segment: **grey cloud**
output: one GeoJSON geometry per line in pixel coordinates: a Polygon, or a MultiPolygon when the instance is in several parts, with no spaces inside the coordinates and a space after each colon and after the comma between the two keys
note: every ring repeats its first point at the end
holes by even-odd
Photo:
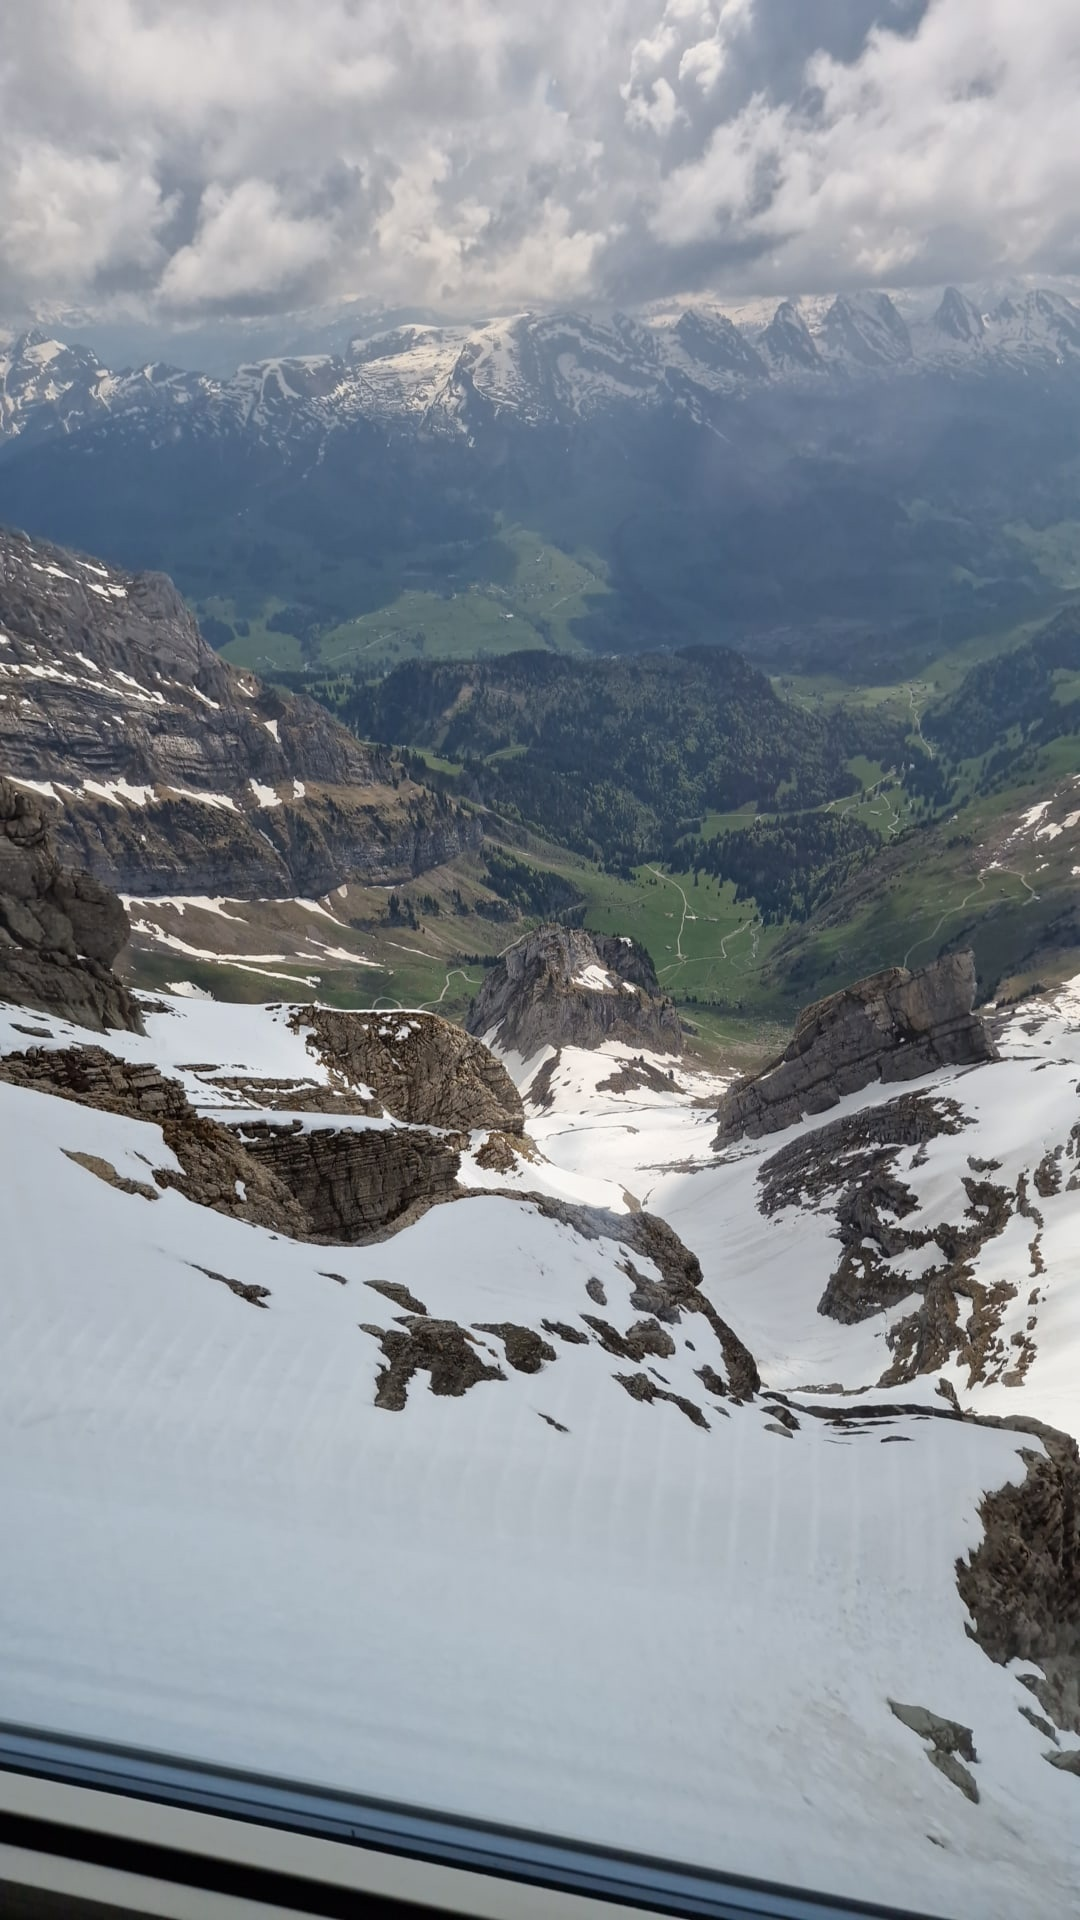
{"type": "Polygon", "coordinates": [[[199,315],[270,314],[343,295],[473,313],[533,303],[639,301],[697,287],[778,293],[983,275],[1071,271],[1079,253],[1080,160],[1071,128],[1080,79],[1080,15],[1073,0],[1020,9],[1013,0],[392,0],[93,0],[6,0],[0,71],[0,310],[65,302],[186,322],[199,315]]]}

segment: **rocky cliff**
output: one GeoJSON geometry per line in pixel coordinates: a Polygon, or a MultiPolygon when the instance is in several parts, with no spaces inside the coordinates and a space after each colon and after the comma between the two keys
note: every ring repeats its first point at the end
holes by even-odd
{"type": "Polygon", "coordinates": [[[680,1053],[683,1038],[674,1003],[662,993],[647,951],[630,939],[548,924],[525,936],[489,971],[466,1019],[468,1032],[489,1037],[502,1048],[530,1057],[547,1045],[593,1048],[608,1040],[622,1041],[655,1052],[680,1053]]]}
{"type": "Polygon", "coordinates": [[[0,531],[0,771],[51,802],[60,852],[107,884],[133,896],[173,891],[249,898],[323,894],[349,877],[393,884],[444,861],[480,837],[477,825],[453,803],[401,777],[384,751],[363,746],[316,704],[263,687],[253,675],[232,669],[207,645],[175,588],[165,576],[126,574],[19,534],[0,531]]]}
{"type": "MultiPolygon", "coordinates": [[[[180,1167],[147,1168],[148,1178],[138,1189],[146,1199],[157,1199],[159,1192],[173,1187],[193,1202],[235,1218],[297,1238],[309,1238],[310,1222],[287,1184],[278,1179],[274,1170],[248,1154],[235,1133],[194,1110],[180,1083],[149,1063],[121,1061],[97,1045],[66,1048],[39,1047],[0,1056],[0,1080],[107,1112],[152,1121],[161,1127],[163,1143],[177,1159],[180,1167]]],[[[118,1183],[108,1162],[98,1159],[86,1169],[112,1184],[118,1183]]]]}
{"type": "MultiPolygon", "coordinates": [[[[293,1238],[347,1244],[404,1224],[431,1205],[455,1197],[460,1157],[456,1141],[421,1127],[305,1125],[299,1120],[248,1119],[233,1127],[196,1110],[180,1082],[149,1063],[122,1061],[98,1046],[36,1047],[0,1055],[0,1081],[103,1111],[155,1122],[179,1167],[151,1167],[137,1189],[148,1200],[173,1187],[195,1203],[293,1238]]],[[[115,1171],[101,1158],[88,1165],[87,1170],[117,1185],[115,1171]]]]}
{"type": "Polygon", "coordinates": [[[86,873],[61,866],[40,799],[0,778],[0,999],[60,1014],[80,1025],[100,1031],[110,1028],[143,1029],[137,1002],[111,972],[111,963],[128,939],[129,922],[117,896],[86,873]]]}
{"type": "Polygon", "coordinates": [[[306,1127],[297,1119],[290,1124],[268,1121],[245,1122],[238,1131],[247,1155],[290,1191],[303,1213],[309,1237],[342,1246],[403,1225],[431,1205],[455,1197],[461,1156],[452,1139],[417,1127],[306,1127]]]}
{"type": "MultiPolygon", "coordinates": [[[[1042,1670],[1020,1676],[1054,1727],[1080,1734],[1080,1452],[1073,1437],[1026,1417],[984,1418],[981,1423],[1031,1433],[1036,1445],[1024,1450],[1026,1480],[986,1494],[979,1508],[985,1531],[983,1542],[957,1565],[959,1591],[974,1621],[974,1637],[999,1665],[1022,1660],[1042,1670]]],[[[1052,1764],[1080,1772],[1076,1749],[1045,1753],[1052,1764]]],[[[1051,1726],[1035,1717],[1033,1723],[1057,1742],[1051,1726]]]]}
{"type": "Polygon", "coordinates": [[[976,980],[972,953],[949,954],[916,973],[898,967],[875,974],[801,1011],[792,1040],[783,1054],[760,1073],[732,1088],[719,1105],[717,1149],[746,1134],[753,1138],[788,1127],[805,1116],[827,1111],[844,1096],[875,1082],[907,1081],[944,1066],[985,1062],[996,1058],[993,1042],[973,1008],[976,980]]]}
{"type": "Polygon", "coordinates": [[[479,1040],[433,1013],[343,1012],[312,1006],[297,1009],[290,1024],[307,1034],[309,1048],[330,1069],[333,1080],[348,1089],[367,1088],[374,1097],[376,1113],[380,1102],[399,1121],[454,1130],[486,1129],[519,1135],[525,1128],[522,1100],[504,1067],[479,1040]]]}

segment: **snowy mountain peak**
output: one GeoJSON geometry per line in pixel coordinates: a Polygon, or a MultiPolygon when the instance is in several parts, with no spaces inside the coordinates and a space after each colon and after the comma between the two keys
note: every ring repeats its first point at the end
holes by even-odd
{"type": "Polygon", "coordinates": [[[941,334],[952,340],[967,343],[974,343],[982,340],[987,330],[983,317],[974,303],[955,287],[947,287],[939,305],[932,318],[932,326],[941,334]]]}
{"type": "Polygon", "coordinates": [[[783,370],[816,370],[821,368],[823,363],[806,321],[796,305],[789,300],[779,304],[773,319],[761,335],[760,346],[775,368],[783,370]]]}
{"type": "Polygon", "coordinates": [[[820,331],[820,341],[830,355],[839,359],[850,358],[866,369],[893,366],[912,360],[912,343],[908,327],[892,300],[883,292],[838,297],[829,309],[820,331]]]}
{"type": "Polygon", "coordinates": [[[690,308],[683,313],[673,329],[674,335],[690,361],[716,372],[727,372],[758,378],[765,376],[767,371],[761,355],[730,318],[721,312],[690,308]]]}
{"type": "Polygon", "coordinates": [[[0,345],[0,441],[76,433],[107,421],[164,445],[180,432],[208,439],[238,435],[269,446],[318,445],[337,427],[365,419],[405,433],[421,430],[468,438],[495,422],[566,426],[616,409],[664,407],[712,423],[717,399],[772,384],[907,378],[942,369],[952,377],[1080,367],[1080,307],[1048,290],[1013,290],[983,311],[962,290],[951,287],[929,319],[907,319],[887,292],[869,291],[729,310],[701,301],[609,317],[559,311],[504,315],[476,327],[412,321],[350,342],[340,353],[292,353],[245,363],[225,379],[184,371],[164,361],[119,373],[104,367],[88,348],[52,338],[39,329],[0,345]]]}

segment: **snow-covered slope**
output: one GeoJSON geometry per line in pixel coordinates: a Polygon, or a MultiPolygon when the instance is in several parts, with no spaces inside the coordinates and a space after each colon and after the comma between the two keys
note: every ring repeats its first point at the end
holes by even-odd
{"type": "MultiPolygon", "coordinates": [[[[1,1295],[0,1504],[5,1545],[0,1716],[176,1750],[746,1872],[984,1920],[1072,1914],[1080,1862],[1077,1781],[1043,1757],[1078,1745],[1034,1726],[1023,1661],[997,1666],[970,1636],[954,1564],[981,1547],[983,1494],[1022,1481],[1039,1439],[958,1419],[929,1377],[880,1390],[885,1324],[834,1324],[815,1311],[836,1255],[830,1191],[763,1219],[758,1174],[790,1136],[713,1156],[715,1080],[617,1046],[508,1062],[525,1093],[532,1146],[499,1154],[474,1135],[462,1172],[469,1194],[372,1245],[316,1246],[224,1214],[152,1179],[177,1163],[157,1124],[0,1082],[0,1126],[8,1202],[1,1295]],[[891,1699],[972,1729],[976,1800],[928,1762],[928,1744],[889,1709],[891,1699]],[[431,1393],[425,1364],[388,1397],[394,1354],[437,1324],[457,1330],[468,1390],[431,1393]],[[703,1312],[649,1229],[640,1204],[669,1220],[705,1265],[703,1312]],[[735,1394],[718,1324],[744,1337],[762,1365],[762,1391],[735,1394]],[[618,1349],[651,1320],[638,1358],[618,1349]]],[[[1009,1187],[1059,1148],[1060,1186],[979,1252],[979,1278],[1006,1268],[1027,1283],[1032,1239],[1041,1235],[1037,1350],[1019,1388],[951,1380],[971,1404],[1046,1417],[1075,1430],[1077,1192],[1071,1178],[1080,995],[1010,1022],[1002,1062],[914,1089],[959,1103],[972,1126],[929,1141],[923,1164],[905,1168],[928,1224],[955,1217],[969,1157],[1001,1160],[992,1178],[1009,1187]]],[[[327,1069],[283,1010],[164,1000],[141,1035],[106,1036],[117,1059],[173,1071],[204,1113],[241,1120],[255,1079],[327,1086],[327,1069]]],[[[54,1019],[3,1010],[0,1053],[73,1047],[85,1037],[54,1019]]],[[[847,1103],[873,1112],[885,1089],[847,1103]]],[[[335,1125],[393,1125],[354,1113],[335,1125]]]]}
{"type": "Polygon", "coordinates": [[[1080,984],[998,1015],[1000,1061],[945,1070],[903,1089],[884,1084],[847,1096],[820,1119],[714,1152],[719,1082],[625,1047],[506,1062],[526,1094],[529,1131],[552,1161],[575,1177],[593,1171],[668,1221],[700,1258],[707,1281],[756,1357],[767,1383],[788,1392],[833,1385],[847,1393],[929,1377],[948,1381],[964,1408],[1001,1416],[1023,1412],[1079,1436],[1080,1249],[1080,984]],[[853,1193],[862,1199],[852,1232],[847,1225],[853,1193]]]}

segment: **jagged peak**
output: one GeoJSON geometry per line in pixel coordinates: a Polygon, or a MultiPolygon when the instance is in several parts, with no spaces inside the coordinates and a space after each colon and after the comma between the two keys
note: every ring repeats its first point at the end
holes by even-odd
{"type": "Polygon", "coordinates": [[[648,952],[631,938],[596,933],[549,923],[525,935],[490,969],[466,1019],[468,1030],[528,1059],[547,1046],[598,1047],[608,1040],[627,1041],[660,1052],[681,1053],[682,1034],[674,1004],[662,992],[648,952]]]}
{"type": "Polygon", "coordinates": [[[982,314],[972,301],[953,285],[945,289],[941,301],[932,318],[932,325],[939,331],[954,339],[965,342],[981,341],[987,331],[982,314]]]}
{"type": "Polygon", "coordinates": [[[898,363],[912,358],[912,343],[907,325],[891,298],[885,293],[868,291],[838,296],[826,313],[821,329],[822,342],[834,352],[849,355],[863,364],[872,366],[898,363]]]}
{"type": "Polygon", "coordinates": [[[771,359],[782,364],[816,369],[822,365],[822,359],[806,321],[796,304],[790,300],[784,300],[778,306],[772,320],[761,337],[761,344],[771,359]]]}

